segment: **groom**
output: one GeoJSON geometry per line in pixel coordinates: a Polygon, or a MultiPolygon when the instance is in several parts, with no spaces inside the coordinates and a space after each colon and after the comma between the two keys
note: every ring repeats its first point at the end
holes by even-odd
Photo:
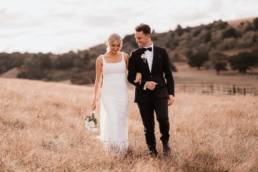
{"type": "Polygon", "coordinates": [[[163,155],[167,157],[170,153],[169,140],[169,127],[170,129],[168,114],[168,106],[172,105],[174,101],[174,82],[171,70],[171,67],[168,55],[165,49],[155,46],[152,41],[151,36],[151,29],[149,25],[145,24],[139,24],[135,29],[135,38],[139,48],[132,52],[130,56],[128,67],[128,81],[135,85],[135,102],[137,103],[141,116],[144,127],[145,137],[148,147],[150,155],[155,156],[159,155],[156,149],[155,131],[154,112],[155,111],[157,119],[159,123],[159,127],[161,134],[161,140],[163,144],[163,155]],[[135,84],[136,73],[141,73],[142,77],[141,82],[135,84]]]}

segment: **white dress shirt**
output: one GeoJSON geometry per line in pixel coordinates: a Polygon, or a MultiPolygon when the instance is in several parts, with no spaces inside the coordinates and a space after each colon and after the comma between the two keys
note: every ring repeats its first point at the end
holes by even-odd
{"type": "MultiPolygon", "coordinates": [[[[146,48],[152,47],[152,51],[146,50],[144,53],[147,60],[148,65],[150,72],[151,72],[153,60],[153,50],[154,52],[153,42],[152,45],[147,47],[143,47],[146,48]]],[[[146,84],[145,82],[143,89],[146,90],[147,89],[146,84]]]]}
{"type": "Polygon", "coordinates": [[[152,47],[152,51],[146,50],[145,53],[144,53],[147,60],[148,65],[150,72],[152,68],[153,58],[153,50],[154,52],[153,47],[153,43],[151,46],[145,47],[143,48],[147,48],[152,47]]]}

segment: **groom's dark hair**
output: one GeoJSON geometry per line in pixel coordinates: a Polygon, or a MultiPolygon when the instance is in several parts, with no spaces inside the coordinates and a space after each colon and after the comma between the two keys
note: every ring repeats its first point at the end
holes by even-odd
{"type": "Polygon", "coordinates": [[[137,32],[141,32],[141,31],[146,35],[147,34],[151,34],[151,29],[149,25],[141,23],[140,25],[139,23],[139,25],[135,27],[135,29],[137,32]]]}

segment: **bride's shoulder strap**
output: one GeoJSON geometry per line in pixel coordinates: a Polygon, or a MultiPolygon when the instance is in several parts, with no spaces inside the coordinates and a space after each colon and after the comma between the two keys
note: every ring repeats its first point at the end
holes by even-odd
{"type": "Polygon", "coordinates": [[[122,58],[123,62],[124,60],[124,52],[121,52],[122,58]]]}
{"type": "Polygon", "coordinates": [[[128,57],[128,54],[124,52],[122,52],[122,57],[124,61],[126,61],[128,57]]]}
{"type": "Polygon", "coordinates": [[[126,60],[126,56],[125,58],[126,54],[125,52],[122,52],[122,58],[125,62],[126,60]]]}
{"type": "Polygon", "coordinates": [[[125,55],[126,57],[126,53],[124,52],[122,52],[122,59],[125,64],[126,65],[127,65],[127,61],[125,55]]]}
{"type": "Polygon", "coordinates": [[[96,64],[98,62],[100,65],[101,63],[101,67],[105,62],[104,55],[102,55],[102,54],[98,56],[96,60],[96,64]]]}

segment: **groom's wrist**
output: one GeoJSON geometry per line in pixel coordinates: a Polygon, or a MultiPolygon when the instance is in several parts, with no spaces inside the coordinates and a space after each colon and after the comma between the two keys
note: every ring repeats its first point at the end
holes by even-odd
{"type": "Polygon", "coordinates": [[[147,90],[147,82],[145,82],[143,88],[143,90],[147,90]]]}

